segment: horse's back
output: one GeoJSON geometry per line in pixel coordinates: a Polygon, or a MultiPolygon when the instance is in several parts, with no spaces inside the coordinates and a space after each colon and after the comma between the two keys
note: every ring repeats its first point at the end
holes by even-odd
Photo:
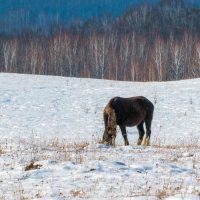
{"type": "Polygon", "coordinates": [[[153,113],[154,107],[151,101],[150,101],[145,97],[141,96],[137,96],[135,97],[131,97],[127,98],[117,97],[112,98],[109,103],[111,107],[115,110],[117,117],[118,124],[120,124],[124,123],[128,126],[133,126],[137,125],[147,117],[149,117],[148,118],[153,116],[153,113]]]}
{"type": "Polygon", "coordinates": [[[153,108],[154,110],[154,106],[152,102],[145,97],[143,96],[138,96],[134,97],[130,97],[126,98],[119,97],[115,97],[110,100],[109,103],[111,106],[111,107],[115,109],[117,107],[122,107],[127,106],[129,108],[134,106],[137,107],[143,107],[144,109],[148,108],[152,110],[153,108]]]}
{"type": "Polygon", "coordinates": [[[148,110],[153,111],[154,110],[154,106],[152,102],[150,100],[143,96],[140,96],[135,98],[138,99],[142,102],[144,107],[148,110]]]}

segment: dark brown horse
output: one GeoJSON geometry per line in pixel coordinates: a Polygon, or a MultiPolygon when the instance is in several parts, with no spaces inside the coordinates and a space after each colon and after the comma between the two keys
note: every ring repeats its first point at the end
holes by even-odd
{"type": "Polygon", "coordinates": [[[120,128],[124,139],[125,145],[129,145],[129,142],[127,137],[126,126],[128,127],[137,126],[138,131],[139,133],[139,137],[137,143],[137,145],[141,145],[145,132],[143,126],[144,122],[145,123],[146,129],[146,136],[143,143],[145,145],[150,145],[151,127],[151,125],[153,117],[154,105],[147,98],[140,96],[136,97],[124,98],[119,97],[115,97],[111,99],[105,108],[103,114],[104,117],[105,131],[104,131],[102,143],[106,143],[111,145],[115,145],[116,131],[117,126],[118,124],[120,128]]]}

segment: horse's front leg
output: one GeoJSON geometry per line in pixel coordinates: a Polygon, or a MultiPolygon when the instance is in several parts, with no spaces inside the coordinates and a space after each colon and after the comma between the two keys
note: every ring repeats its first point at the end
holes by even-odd
{"type": "Polygon", "coordinates": [[[125,125],[119,125],[122,133],[123,139],[124,137],[124,142],[126,146],[130,144],[129,143],[127,136],[126,127],[125,125]]]}
{"type": "Polygon", "coordinates": [[[142,143],[145,132],[143,126],[143,122],[141,122],[137,127],[139,133],[139,137],[137,143],[137,145],[141,145],[141,143],[142,143]]]}

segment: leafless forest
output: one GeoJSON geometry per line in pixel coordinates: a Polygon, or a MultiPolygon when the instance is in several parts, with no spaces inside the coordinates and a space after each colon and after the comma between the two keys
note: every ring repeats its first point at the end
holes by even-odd
{"type": "Polygon", "coordinates": [[[144,3],[128,8],[121,16],[114,18],[106,14],[102,15],[97,18],[92,18],[84,22],[77,22],[66,28],[60,24],[56,24],[50,33],[44,34],[39,31],[24,30],[18,34],[12,35],[0,34],[0,72],[10,72],[53,75],[76,77],[83,77],[132,81],[161,81],[176,80],[200,77],[200,9],[191,6],[187,6],[180,0],[176,1],[172,0],[161,0],[159,4],[155,5],[151,5],[144,3]]]}

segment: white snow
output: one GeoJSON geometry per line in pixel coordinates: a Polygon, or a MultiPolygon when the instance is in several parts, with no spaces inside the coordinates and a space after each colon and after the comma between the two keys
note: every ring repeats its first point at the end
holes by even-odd
{"type": "Polygon", "coordinates": [[[125,82],[59,77],[10,74],[0,73],[0,199],[21,199],[98,199],[162,199],[173,200],[186,199],[195,200],[200,199],[200,79],[187,80],[172,82],[159,82],[147,83],[125,82]],[[116,148],[97,143],[102,137],[104,129],[102,114],[103,109],[111,97],[118,96],[127,97],[139,95],[145,96],[154,103],[155,107],[152,129],[151,146],[145,147],[136,145],[138,134],[136,127],[128,128],[129,146],[125,146],[119,128],[117,131],[116,148]],[[24,170],[34,160],[34,165],[38,165],[36,169],[24,170]]]}

